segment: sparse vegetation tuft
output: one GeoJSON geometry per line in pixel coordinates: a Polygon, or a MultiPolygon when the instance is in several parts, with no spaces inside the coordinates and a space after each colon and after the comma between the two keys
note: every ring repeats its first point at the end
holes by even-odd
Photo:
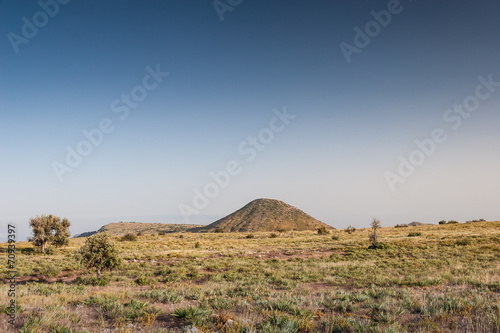
{"type": "Polygon", "coordinates": [[[482,219],[478,219],[467,221],[465,222],[467,223],[471,223],[480,222],[484,222],[487,220],[480,218],[482,219]]]}
{"type": "Polygon", "coordinates": [[[327,227],[323,226],[317,229],[317,234],[320,235],[325,235],[331,233],[325,228],[327,227]]]}
{"type": "Polygon", "coordinates": [[[462,246],[470,245],[472,243],[471,239],[467,238],[461,238],[463,239],[458,239],[460,240],[455,241],[455,245],[462,246]]]}
{"type": "Polygon", "coordinates": [[[139,238],[134,234],[128,233],[126,234],[121,237],[120,236],[120,241],[135,241],[139,238]]]}

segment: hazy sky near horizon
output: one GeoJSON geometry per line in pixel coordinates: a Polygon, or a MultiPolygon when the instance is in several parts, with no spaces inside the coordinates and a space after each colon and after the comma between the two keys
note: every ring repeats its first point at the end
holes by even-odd
{"type": "Polygon", "coordinates": [[[18,225],[21,240],[29,236],[28,218],[49,213],[69,218],[73,234],[96,229],[108,222],[131,221],[184,223],[183,212],[190,211],[189,223],[211,223],[259,197],[283,200],[333,227],[366,227],[375,216],[386,226],[417,221],[436,223],[440,220],[499,219],[500,111],[499,1],[350,1],[220,0],[218,10],[211,1],[53,1],[23,1],[5,0],[0,2],[0,135],[0,220],[4,226],[0,233],[4,240],[8,222],[18,225]],[[210,174],[219,174],[219,184],[210,174]]]}

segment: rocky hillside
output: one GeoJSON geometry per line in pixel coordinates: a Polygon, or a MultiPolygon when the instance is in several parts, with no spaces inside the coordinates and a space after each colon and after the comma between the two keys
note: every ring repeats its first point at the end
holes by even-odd
{"type": "Polygon", "coordinates": [[[321,227],[325,227],[329,229],[333,229],[332,227],[317,220],[297,208],[278,200],[266,199],[258,199],[249,203],[242,208],[227,216],[207,226],[191,229],[190,232],[213,232],[217,229],[227,232],[246,232],[269,231],[276,231],[282,229],[289,231],[296,230],[316,230],[321,227]]]}

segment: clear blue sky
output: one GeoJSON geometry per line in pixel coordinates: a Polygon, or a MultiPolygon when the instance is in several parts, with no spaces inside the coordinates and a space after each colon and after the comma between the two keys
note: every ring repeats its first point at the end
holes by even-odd
{"type": "Polygon", "coordinates": [[[338,1],[244,0],[219,14],[211,1],[70,1],[64,4],[43,0],[45,10],[37,1],[0,1],[0,131],[0,221],[6,230],[0,230],[4,240],[8,222],[18,225],[20,240],[29,236],[28,218],[49,213],[69,218],[73,234],[96,229],[106,223],[116,221],[183,223],[182,208],[189,206],[199,212],[187,217],[189,223],[211,223],[259,197],[280,199],[335,227],[366,227],[375,216],[386,226],[417,221],[437,223],[441,219],[463,221],[476,218],[499,219],[500,109],[500,58],[498,1],[338,1]],[[226,169],[228,161],[236,161],[239,170],[229,177],[229,185],[210,189],[216,193],[194,208],[195,189],[202,191],[212,180],[208,173],[226,169]],[[66,160],[69,149],[89,152],[83,132],[98,128],[103,121],[108,132],[94,137],[97,143],[76,167],[69,166],[66,160]],[[427,154],[416,152],[415,140],[428,140],[437,127],[446,138],[427,154]],[[399,173],[400,157],[415,161],[414,171],[399,173]],[[466,101],[474,111],[459,113],[449,109],[466,101]],[[386,10],[392,18],[380,14],[381,23],[370,23],[381,10],[386,10]],[[295,118],[273,120],[284,109],[295,118]],[[356,37],[355,26],[371,36],[356,37]],[[345,58],[346,45],[357,50],[345,58]],[[137,102],[121,100],[132,94],[137,102]],[[161,71],[156,80],[149,72],[161,71]],[[492,82],[486,88],[479,78],[492,82]],[[253,146],[249,137],[257,137],[258,142],[253,146]],[[59,178],[53,166],[59,166],[59,178]],[[481,99],[474,97],[478,89],[481,99]]]}

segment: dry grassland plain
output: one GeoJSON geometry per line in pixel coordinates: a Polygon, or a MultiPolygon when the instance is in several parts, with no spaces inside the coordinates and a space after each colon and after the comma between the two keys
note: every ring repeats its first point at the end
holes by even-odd
{"type": "Polygon", "coordinates": [[[0,244],[0,251],[5,255],[0,270],[3,280],[0,286],[0,332],[168,332],[290,332],[500,332],[500,221],[405,227],[384,227],[379,230],[379,239],[385,246],[369,250],[369,229],[359,229],[351,233],[339,229],[322,236],[315,232],[217,233],[180,233],[141,235],[134,241],[123,241],[113,236],[125,263],[121,269],[105,273],[101,279],[96,279],[94,271],[88,271],[78,265],[73,253],[85,243],[85,238],[70,239],[69,246],[56,249],[49,256],[34,252],[31,244],[24,242],[17,243],[17,256],[18,283],[16,289],[17,314],[15,327],[8,323],[7,243],[0,244]]]}

